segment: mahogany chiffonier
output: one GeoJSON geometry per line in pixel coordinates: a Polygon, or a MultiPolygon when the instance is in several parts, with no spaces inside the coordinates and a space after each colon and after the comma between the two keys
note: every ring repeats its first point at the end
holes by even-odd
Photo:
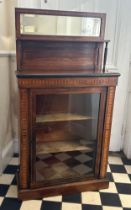
{"type": "Polygon", "coordinates": [[[20,168],[17,175],[18,187],[18,197],[23,200],[41,198],[47,196],[107,188],[109,183],[106,174],[111,126],[114,97],[119,74],[113,73],[106,73],[105,69],[107,53],[107,47],[108,41],[104,41],[106,15],[101,13],[93,13],[30,9],[22,9],[16,8],[16,36],[17,58],[17,70],[16,74],[18,82],[20,101],[20,168]]]}

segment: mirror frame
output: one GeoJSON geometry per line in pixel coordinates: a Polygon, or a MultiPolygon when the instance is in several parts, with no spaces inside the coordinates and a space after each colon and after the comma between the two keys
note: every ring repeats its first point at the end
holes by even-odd
{"type": "Polygon", "coordinates": [[[105,32],[106,14],[104,13],[79,12],[73,11],[65,11],[51,10],[35,9],[17,8],[16,7],[15,11],[16,33],[16,38],[19,39],[24,39],[41,40],[45,40],[70,41],[103,41],[104,39],[105,32]],[[20,29],[20,15],[22,14],[47,15],[64,16],[83,17],[88,17],[99,18],[101,19],[100,34],[99,36],[72,36],[54,35],[47,35],[25,34],[21,34],[20,29]]]}

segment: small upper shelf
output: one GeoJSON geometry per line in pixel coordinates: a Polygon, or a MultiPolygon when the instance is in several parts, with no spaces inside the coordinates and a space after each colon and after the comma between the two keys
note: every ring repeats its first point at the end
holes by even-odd
{"type": "Polygon", "coordinates": [[[90,120],[94,118],[90,116],[78,115],[79,114],[66,113],[55,113],[57,114],[53,114],[37,115],[36,118],[36,123],[40,123],[53,122],[67,121],[71,121],[86,120],[90,120]]]}
{"type": "Polygon", "coordinates": [[[77,36],[67,36],[63,35],[59,36],[61,35],[56,36],[50,35],[36,35],[26,34],[22,34],[16,38],[18,39],[16,40],[27,41],[37,41],[38,44],[38,41],[51,41],[52,43],[57,41],[60,42],[85,42],[92,43],[103,44],[110,41],[111,40],[105,40],[101,38],[96,37],[94,36],[95,37],[77,36]]]}

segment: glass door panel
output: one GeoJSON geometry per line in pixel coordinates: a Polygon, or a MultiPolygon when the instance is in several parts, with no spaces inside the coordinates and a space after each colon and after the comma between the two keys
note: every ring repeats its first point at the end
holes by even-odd
{"type": "Polygon", "coordinates": [[[36,95],[36,108],[35,127],[36,155],[34,171],[35,173],[35,181],[40,182],[42,181],[46,184],[51,184],[55,182],[59,182],[63,180],[75,180],[81,178],[85,178],[89,177],[94,176],[94,174],[97,140],[97,135],[98,119],[100,99],[100,93],[86,93],[78,94],[62,94],[36,95]]]}

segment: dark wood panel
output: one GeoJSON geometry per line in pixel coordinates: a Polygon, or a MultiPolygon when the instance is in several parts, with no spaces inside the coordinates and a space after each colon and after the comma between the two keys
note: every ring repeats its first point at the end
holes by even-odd
{"type": "Polygon", "coordinates": [[[97,55],[96,52],[96,44],[94,43],[73,43],[67,42],[69,43],[59,42],[43,42],[23,41],[25,42],[21,42],[22,53],[21,58],[21,67],[19,67],[23,70],[41,70],[45,71],[50,70],[48,71],[63,70],[68,70],[66,71],[75,70],[86,70],[91,71],[95,70],[96,64],[97,55]]]}

